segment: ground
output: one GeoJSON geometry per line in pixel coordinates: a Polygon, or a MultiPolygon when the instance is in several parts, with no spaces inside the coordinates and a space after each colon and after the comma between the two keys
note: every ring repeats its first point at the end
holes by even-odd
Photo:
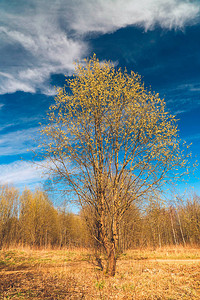
{"type": "Polygon", "coordinates": [[[18,249],[0,250],[0,299],[46,299],[50,300],[65,299],[106,299],[134,299],[138,300],[153,299],[200,299],[200,249],[176,247],[154,250],[134,250],[128,251],[121,256],[117,263],[117,271],[115,277],[108,277],[100,270],[96,266],[93,254],[90,250],[83,249],[45,250],[18,249]]]}

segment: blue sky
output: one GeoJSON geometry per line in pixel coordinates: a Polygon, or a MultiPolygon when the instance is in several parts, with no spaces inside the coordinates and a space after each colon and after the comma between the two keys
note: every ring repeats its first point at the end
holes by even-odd
{"type": "MultiPolygon", "coordinates": [[[[194,159],[200,159],[200,2],[189,0],[75,0],[1,0],[0,5],[0,146],[0,183],[11,183],[22,189],[26,186],[33,188],[41,182],[41,171],[31,164],[30,158],[32,154],[26,149],[35,149],[38,135],[39,122],[42,122],[48,108],[54,100],[54,86],[62,86],[66,80],[64,75],[71,76],[74,71],[74,60],[81,61],[95,53],[100,60],[111,60],[117,66],[138,72],[142,77],[146,85],[164,97],[169,110],[177,115],[179,122],[180,137],[189,143],[193,143],[191,147],[194,159]]],[[[188,189],[193,189],[200,195],[199,179],[191,175],[188,184],[188,189]]],[[[183,192],[185,188],[185,183],[180,182],[179,187],[183,192]]],[[[196,176],[200,176],[200,167],[197,168],[196,176]]]]}

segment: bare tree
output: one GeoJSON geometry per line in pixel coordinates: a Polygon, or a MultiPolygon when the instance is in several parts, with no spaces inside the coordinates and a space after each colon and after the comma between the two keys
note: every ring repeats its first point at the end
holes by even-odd
{"type": "Polygon", "coordinates": [[[21,242],[26,245],[35,246],[45,246],[52,245],[58,243],[59,237],[59,226],[58,213],[56,209],[54,208],[52,203],[45,192],[41,190],[36,190],[33,192],[25,188],[20,198],[20,205],[21,207],[19,217],[20,226],[21,234],[21,242]]]}
{"type": "Polygon", "coordinates": [[[18,226],[19,200],[19,191],[15,188],[11,186],[5,185],[1,185],[0,188],[0,248],[1,250],[2,246],[7,246],[7,248],[10,244],[14,244],[17,243],[18,237],[18,226]]]}
{"type": "Polygon", "coordinates": [[[129,75],[126,71],[116,70],[110,62],[100,63],[95,54],[91,59],[85,60],[85,65],[77,64],[75,76],[67,82],[70,93],[66,92],[66,87],[58,89],[54,104],[50,108],[48,115],[49,123],[41,129],[42,135],[41,150],[43,151],[41,157],[49,161],[46,166],[52,180],[64,183],[65,192],[69,192],[76,202],[82,206],[89,205],[94,209],[96,221],[98,225],[98,239],[107,254],[107,272],[111,275],[115,274],[119,240],[119,228],[121,220],[133,201],[140,199],[157,188],[171,178],[175,178],[178,174],[172,173],[173,168],[184,167],[186,163],[180,148],[175,117],[166,111],[164,100],[160,99],[159,95],[146,90],[139,75],[133,72],[129,75]]]}

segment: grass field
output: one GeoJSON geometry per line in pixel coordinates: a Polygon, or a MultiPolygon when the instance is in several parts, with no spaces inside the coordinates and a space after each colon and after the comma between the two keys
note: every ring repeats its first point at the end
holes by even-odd
{"type": "Polygon", "coordinates": [[[136,250],[128,251],[120,257],[117,263],[117,271],[115,277],[111,278],[104,275],[96,266],[93,254],[89,251],[84,249],[44,250],[16,249],[0,250],[0,299],[89,299],[185,299],[200,299],[200,249],[176,247],[177,248],[169,248],[153,250],[136,250]]]}

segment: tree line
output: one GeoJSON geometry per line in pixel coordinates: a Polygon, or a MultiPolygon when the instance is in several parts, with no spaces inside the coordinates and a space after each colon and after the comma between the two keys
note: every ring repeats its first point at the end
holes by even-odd
{"type": "Polygon", "coordinates": [[[86,246],[85,241],[86,232],[85,227],[80,217],[72,213],[66,211],[66,209],[61,207],[54,207],[52,202],[44,191],[37,189],[33,192],[28,189],[24,190],[21,195],[15,187],[10,187],[6,185],[0,186],[0,248],[19,245],[21,246],[40,247],[60,247],[73,245],[76,246],[86,246]]]}
{"type": "MultiPolygon", "coordinates": [[[[24,190],[21,195],[15,187],[3,185],[0,188],[0,247],[3,248],[11,246],[20,246],[39,247],[43,248],[52,247],[60,248],[65,247],[102,247],[96,242],[98,239],[98,227],[95,223],[95,218],[89,207],[82,208],[78,215],[67,211],[65,207],[55,207],[46,192],[38,189],[33,192],[28,189],[24,190]],[[90,221],[90,227],[86,226],[90,221]]],[[[177,201],[176,204],[164,205],[159,201],[150,199],[145,208],[132,204],[122,220],[119,227],[119,243],[118,248],[122,252],[128,249],[150,247],[156,248],[171,245],[185,245],[200,246],[200,196],[194,195],[183,201],[177,201]]]]}

